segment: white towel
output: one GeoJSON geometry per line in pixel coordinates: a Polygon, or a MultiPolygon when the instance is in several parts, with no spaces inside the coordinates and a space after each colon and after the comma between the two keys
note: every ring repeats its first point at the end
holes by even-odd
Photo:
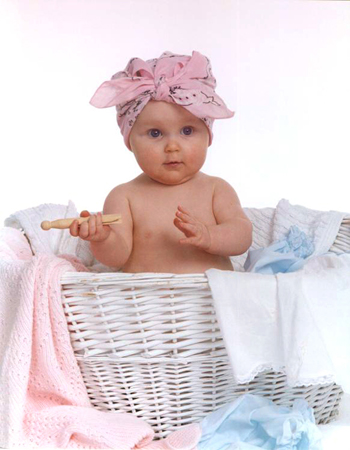
{"type": "Polygon", "coordinates": [[[350,254],[336,255],[329,254],[312,258],[305,265],[303,270],[291,273],[282,273],[271,275],[225,271],[211,269],[206,272],[209,282],[219,323],[235,379],[237,383],[245,383],[252,380],[259,372],[269,369],[286,373],[289,386],[324,384],[334,382],[340,384],[346,392],[350,391],[350,254]]]}
{"type": "MultiPolygon", "coordinates": [[[[57,255],[66,253],[76,255],[78,240],[71,237],[68,229],[61,230],[59,229],[52,229],[48,232],[41,229],[41,222],[45,220],[52,221],[61,218],[77,217],[79,214],[73,202],[69,200],[68,205],[52,204],[43,204],[23,210],[18,211],[10,215],[4,222],[5,227],[10,227],[18,229],[22,229],[30,241],[31,246],[35,254],[40,253],[53,254],[57,255]]],[[[88,262],[91,263],[91,258],[88,258],[88,262]]]]}
{"type": "Polygon", "coordinates": [[[69,200],[68,205],[52,204],[43,204],[23,210],[18,211],[9,216],[4,223],[5,227],[15,228],[23,231],[28,238],[32,249],[35,254],[43,253],[57,255],[67,254],[77,256],[87,268],[95,272],[111,272],[116,270],[102,264],[95,259],[90,249],[90,242],[71,236],[68,229],[52,229],[48,231],[41,230],[41,221],[47,220],[51,221],[63,218],[68,218],[79,217],[79,214],[73,202],[69,200]]]}
{"type": "MultiPolygon", "coordinates": [[[[343,219],[347,214],[342,212],[332,211],[320,211],[314,210],[298,205],[291,205],[287,199],[281,199],[275,208],[243,208],[244,212],[251,221],[253,225],[253,241],[250,249],[256,249],[266,247],[276,241],[286,237],[291,226],[296,225],[309,236],[312,238],[315,244],[315,251],[313,256],[325,253],[330,249],[336,238],[341,223],[343,219]]],[[[230,258],[236,271],[244,271],[244,264],[248,254],[248,250],[244,254],[236,256],[230,258]]]]}
{"type": "Polygon", "coordinates": [[[291,205],[288,200],[282,198],[277,205],[273,221],[272,242],[285,238],[291,226],[296,225],[309,236],[314,240],[315,250],[312,256],[320,255],[328,252],[334,242],[343,219],[347,214],[343,212],[333,211],[320,211],[314,210],[298,205],[291,205]]]}

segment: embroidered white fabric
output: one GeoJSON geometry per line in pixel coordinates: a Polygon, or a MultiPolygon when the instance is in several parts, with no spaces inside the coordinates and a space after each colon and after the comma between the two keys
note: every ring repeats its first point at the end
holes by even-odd
{"type": "Polygon", "coordinates": [[[245,383],[252,380],[260,371],[267,369],[277,370],[286,374],[288,385],[293,386],[324,384],[335,382],[343,387],[344,392],[350,392],[350,359],[346,355],[350,355],[350,254],[329,254],[316,256],[306,262],[303,269],[290,273],[266,274],[223,271],[211,269],[206,272],[212,292],[216,312],[236,383],[245,383]]]}
{"type": "Polygon", "coordinates": [[[296,225],[309,236],[312,238],[315,246],[314,256],[323,254],[327,252],[333,244],[338,232],[340,226],[343,219],[347,214],[343,212],[333,211],[320,211],[312,210],[303,206],[297,205],[291,205],[288,200],[283,199],[278,202],[272,226],[272,242],[285,238],[291,226],[296,225]]]}

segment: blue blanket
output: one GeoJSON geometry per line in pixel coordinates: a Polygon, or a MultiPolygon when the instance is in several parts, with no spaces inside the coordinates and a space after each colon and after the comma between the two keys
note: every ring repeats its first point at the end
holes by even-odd
{"type": "Polygon", "coordinates": [[[292,272],[302,268],[306,260],[314,251],[315,247],[312,239],[308,236],[295,225],[290,227],[289,231],[285,239],[278,240],[267,247],[256,249],[250,249],[248,253],[244,268],[246,272],[252,272],[268,274],[292,272]]]}
{"type": "Polygon", "coordinates": [[[198,446],[198,450],[256,450],[260,449],[279,450],[322,450],[321,440],[322,435],[315,423],[313,412],[305,400],[299,399],[294,400],[292,408],[278,406],[269,399],[255,395],[248,394],[238,397],[235,401],[224,406],[210,414],[201,422],[202,436],[198,446]]]}

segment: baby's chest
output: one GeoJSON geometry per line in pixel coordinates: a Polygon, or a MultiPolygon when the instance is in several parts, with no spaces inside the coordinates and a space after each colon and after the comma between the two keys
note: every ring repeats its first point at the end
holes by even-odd
{"type": "Polygon", "coordinates": [[[159,239],[177,240],[182,237],[182,233],[174,226],[174,221],[179,204],[187,210],[193,219],[198,220],[207,225],[211,225],[216,223],[212,208],[212,194],[203,192],[196,193],[196,195],[177,193],[177,195],[163,193],[159,194],[151,192],[146,195],[138,195],[137,198],[132,199],[131,206],[134,230],[134,238],[154,240],[159,239]]]}

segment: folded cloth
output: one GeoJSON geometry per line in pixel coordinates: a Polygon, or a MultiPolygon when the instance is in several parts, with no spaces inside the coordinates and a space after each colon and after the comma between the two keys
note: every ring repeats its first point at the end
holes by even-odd
{"type": "Polygon", "coordinates": [[[350,359],[344,356],[350,354],[350,254],[335,255],[330,254],[311,258],[305,263],[304,268],[296,272],[267,275],[263,274],[226,271],[211,269],[206,272],[212,293],[218,321],[223,336],[234,378],[237,383],[245,383],[250,381],[261,371],[270,369],[285,373],[289,386],[312,385],[335,382],[342,386],[344,392],[350,392],[350,359]],[[330,322],[337,326],[329,327],[330,322]]]}
{"type": "MultiPolygon", "coordinates": [[[[245,213],[251,221],[253,225],[253,241],[250,249],[253,250],[267,247],[274,242],[284,239],[288,232],[291,226],[296,225],[311,238],[315,245],[314,255],[319,255],[328,252],[332,246],[337,236],[341,222],[348,213],[333,211],[320,211],[314,210],[298,205],[291,205],[287,199],[281,199],[275,208],[243,208],[245,213]]],[[[230,258],[236,271],[244,271],[244,264],[248,256],[248,250],[244,254],[236,256],[230,258]]]]}
{"type": "Polygon", "coordinates": [[[314,251],[315,247],[311,239],[295,225],[290,227],[287,237],[276,242],[265,248],[255,249],[250,249],[244,265],[245,272],[251,272],[268,274],[292,272],[301,269],[305,263],[305,259],[309,257],[314,251]]]}
{"type": "Polygon", "coordinates": [[[305,400],[300,399],[294,400],[292,408],[278,406],[268,399],[257,395],[246,394],[239,397],[233,402],[222,407],[210,414],[201,422],[202,436],[198,445],[199,450],[256,450],[260,449],[279,450],[321,450],[322,434],[315,424],[313,412],[305,400]]]}
{"type": "Polygon", "coordinates": [[[118,450],[129,450],[139,448],[147,450],[164,449],[194,450],[200,437],[200,430],[195,423],[174,436],[170,435],[159,444],[152,441],[154,433],[149,425],[132,414],[103,412],[92,407],[72,348],[67,324],[62,305],[60,280],[65,271],[88,270],[78,259],[70,255],[57,256],[43,253],[32,256],[28,242],[21,232],[12,228],[2,228],[0,234],[0,440],[1,448],[114,448],[118,450]]]}
{"type": "Polygon", "coordinates": [[[277,205],[273,221],[272,242],[283,239],[292,225],[296,225],[309,236],[313,241],[315,246],[314,255],[320,255],[328,252],[335,240],[341,223],[347,213],[335,211],[320,211],[314,210],[298,205],[291,205],[287,199],[281,199],[277,205]]]}
{"type": "Polygon", "coordinates": [[[52,229],[48,231],[41,230],[41,222],[45,220],[51,221],[62,218],[71,218],[80,216],[77,209],[72,201],[69,200],[68,205],[52,204],[43,204],[13,213],[4,221],[5,227],[10,227],[22,230],[28,238],[34,254],[43,253],[55,255],[66,254],[73,255],[80,259],[85,266],[90,268],[93,272],[111,272],[116,270],[100,263],[95,259],[90,249],[90,242],[71,236],[68,229],[52,229]]]}
{"type": "Polygon", "coordinates": [[[78,239],[74,239],[70,234],[68,229],[61,230],[59,229],[52,229],[48,232],[41,229],[41,222],[45,220],[52,221],[61,218],[77,217],[79,214],[73,202],[69,200],[68,205],[52,204],[43,204],[13,213],[4,222],[5,227],[12,227],[18,229],[22,229],[28,238],[35,254],[39,253],[54,254],[70,254],[78,256],[87,265],[91,265],[92,261],[92,254],[81,255],[77,253],[77,249],[78,239]]]}

